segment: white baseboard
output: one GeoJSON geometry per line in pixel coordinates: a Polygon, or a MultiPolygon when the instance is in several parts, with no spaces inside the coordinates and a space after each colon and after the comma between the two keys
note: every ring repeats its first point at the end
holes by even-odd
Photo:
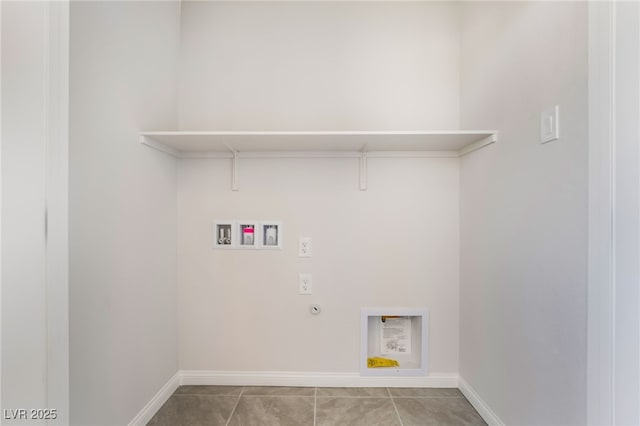
{"type": "Polygon", "coordinates": [[[462,377],[458,377],[459,389],[489,426],[504,426],[505,424],[477,393],[462,377]]]}
{"type": "Polygon", "coordinates": [[[248,386],[301,386],[324,387],[430,387],[453,388],[458,387],[458,374],[433,374],[423,377],[398,377],[362,376],[358,373],[291,372],[234,371],[192,370],[181,370],[174,375],[143,408],[131,421],[128,426],[146,425],[175,391],[179,385],[225,385],[248,386]]]}
{"type": "Polygon", "coordinates": [[[142,409],[130,422],[128,426],[145,426],[175,391],[180,384],[180,376],[178,372],[170,379],[142,409]]]}
{"type": "Polygon", "coordinates": [[[362,376],[358,373],[291,372],[232,371],[194,370],[181,370],[170,379],[130,422],[128,426],[146,425],[180,385],[218,385],[255,386],[302,386],[325,387],[438,387],[453,388],[458,387],[464,395],[487,423],[491,426],[504,426],[505,424],[464,379],[455,374],[431,374],[425,377],[398,377],[362,376]]]}
{"type": "Polygon", "coordinates": [[[259,386],[299,386],[322,387],[435,387],[454,388],[458,386],[458,374],[433,374],[423,377],[411,377],[407,376],[401,377],[362,376],[358,373],[293,372],[234,371],[191,370],[180,370],[180,385],[225,385],[248,386],[252,385],[259,386]]]}

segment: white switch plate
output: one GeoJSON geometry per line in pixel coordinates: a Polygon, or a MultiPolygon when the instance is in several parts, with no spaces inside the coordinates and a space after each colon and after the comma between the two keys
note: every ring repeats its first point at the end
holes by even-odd
{"type": "Polygon", "coordinates": [[[543,111],[540,115],[540,143],[544,144],[545,143],[553,141],[559,139],[559,107],[560,106],[556,105],[543,111]]]}
{"type": "Polygon", "coordinates": [[[312,239],[309,237],[301,237],[299,240],[299,257],[311,257],[312,251],[312,239]]]}
{"type": "Polygon", "coordinates": [[[300,274],[299,277],[299,294],[302,295],[311,295],[312,293],[312,275],[310,274],[300,274]]]}

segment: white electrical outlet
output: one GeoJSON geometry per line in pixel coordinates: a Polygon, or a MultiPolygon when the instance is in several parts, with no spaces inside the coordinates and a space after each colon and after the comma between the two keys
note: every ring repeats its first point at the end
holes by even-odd
{"type": "Polygon", "coordinates": [[[299,240],[299,257],[311,257],[312,249],[312,239],[309,237],[301,237],[299,240]]]}
{"type": "Polygon", "coordinates": [[[300,274],[299,277],[299,294],[302,295],[311,295],[312,293],[312,275],[310,274],[300,274]]]}

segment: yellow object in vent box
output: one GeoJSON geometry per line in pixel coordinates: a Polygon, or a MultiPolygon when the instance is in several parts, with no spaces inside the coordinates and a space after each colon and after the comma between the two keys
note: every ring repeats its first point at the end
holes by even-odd
{"type": "Polygon", "coordinates": [[[398,361],[391,359],[379,357],[372,357],[367,359],[367,368],[374,368],[395,367],[399,367],[398,361]]]}

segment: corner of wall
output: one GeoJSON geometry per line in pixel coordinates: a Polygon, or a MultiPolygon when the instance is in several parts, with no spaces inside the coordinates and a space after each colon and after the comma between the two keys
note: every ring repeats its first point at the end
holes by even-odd
{"type": "Polygon", "coordinates": [[[483,399],[479,395],[472,386],[467,383],[462,376],[458,376],[458,387],[463,394],[489,426],[504,426],[505,424],[483,399]]]}

